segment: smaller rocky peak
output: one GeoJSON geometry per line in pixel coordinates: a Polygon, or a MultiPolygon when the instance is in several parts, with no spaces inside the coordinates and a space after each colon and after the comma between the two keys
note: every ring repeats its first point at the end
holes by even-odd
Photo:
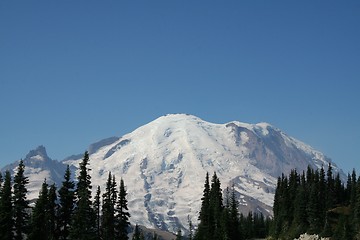
{"type": "Polygon", "coordinates": [[[42,144],[35,149],[30,151],[26,156],[24,160],[25,161],[35,161],[33,160],[41,161],[45,161],[49,159],[48,155],[47,154],[46,149],[42,144]]]}

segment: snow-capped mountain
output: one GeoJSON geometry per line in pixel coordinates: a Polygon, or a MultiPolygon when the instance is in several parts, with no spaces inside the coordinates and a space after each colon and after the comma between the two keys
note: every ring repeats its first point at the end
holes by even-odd
{"type": "MultiPolygon", "coordinates": [[[[191,115],[179,114],[174,114],[161,117],[120,138],[112,137],[91,145],[89,149],[92,181],[94,186],[100,185],[103,190],[110,170],[119,181],[122,177],[127,187],[128,195],[128,204],[131,215],[131,221],[147,227],[155,227],[165,230],[176,231],[181,227],[186,229],[188,225],[188,215],[196,223],[201,203],[201,199],[206,172],[211,175],[216,172],[222,184],[222,190],[233,184],[240,200],[240,211],[245,212],[255,210],[271,215],[275,188],[278,176],[295,168],[299,171],[305,170],[309,164],[313,168],[328,166],[330,160],[321,153],[307,145],[287,135],[283,132],[267,123],[251,124],[236,122],[221,124],[209,123],[191,115]]],[[[59,176],[58,165],[54,164],[56,171],[49,168],[34,167],[39,154],[32,154],[29,160],[24,163],[29,167],[30,181],[38,181],[32,185],[39,184],[35,194],[37,194],[44,176],[59,183],[51,174],[51,170],[59,176]],[[36,171],[44,173],[43,175],[34,177],[36,171]]],[[[65,163],[77,168],[83,155],[75,155],[64,160],[61,164],[60,176],[63,176],[65,163]]],[[[342,173],[333,162],[333,169],[342,173]]]]}
{"type": "MultiPolygon", "coordinates": [[[[38,146],[35,150],[31,150],[26,156],[23,160],[25,167],[25,176],[29,177],[29,183],[27,187],[29,193],[28,196],[29,199],[34,199],[38,197],[38,194],[41,188],[41,186],[45,178],[48,184],[56,183],[58,186],[63,181],[63,177],[66,169],[66,165],[56,160],[52,160],[47,154],[46,150],[44,146],[38,146]]],[[[12,173],[13,177],[20,161],[17,161],[4,167],[1,172],[8,170],[12,173]]]]}

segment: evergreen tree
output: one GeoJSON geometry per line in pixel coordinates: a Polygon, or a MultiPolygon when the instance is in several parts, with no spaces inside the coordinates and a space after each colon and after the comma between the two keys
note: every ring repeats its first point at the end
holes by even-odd
{"type": "Polygon", "coordinates": [[[326,199],[326,209],[330,209],[334,207],[335,192],[334,191],[334,180],[332,172],[332,167],[330,162],[328,167],[327,174],[327,185],[326,194],[327,192],[326,199]]]}
{"type": "Polygon", "coordinates": [[[288,192],[288,200],[290,204],[288,205],[289,207],[287,213],[288,216],[287,221],[289,226],[293,225],[292,224],[294,213],[294,211],[295,205],[293,204],[295,200],[297,192],[297,189],[300,184],[300,179],[298,174],[296,170],[291,170],[290,177],[289,175],[288,192]]]}
{"type": "Polygon", "coordinates": [[[323,226],[321,226],[321,212],[320,203],[318,195],[319,191],[319,184],[318,186],[319,180],[319,175],[317,170],[314,177],[314,181],[311,185],[309,199],[309,201],[307,205],[307,213],[309,225],[309,233],[313,234],[317,233],[321,233],[320,232],[323,226]]]}
{"type": "Polygon", "coordinates": [[[200,222],[198,226],[198,229],[195,235],[195,239],[208,239],[209,235],[210,219],[209,213],[210,205],[210,190],[209,175],[207,171],[204,185],[203,196],[201,199],[202,202],[199,216],[199,220],[200,222]]]}
{"type": "Polygon", "coordinates": [[[356,229],[359,233],[360,231],[360,176],[359,178],[356,185],[356,193],[355,206],[355,212],[354,210],[355,218],[354,216],[356,229]]]}
{"type": "Polygon", "coordinates": [[[331,237],[333,234],[331,225],[330,221],[329,212],[327,212],[326,215],[325,219],[325,223],[324,228],[321,234],[321,237],[331,237]]]}
{"type": "Polygon", "coordinates": [[[110,240],[115,238],[115,223],[114,225],[115,219],[115,203],[113,197],[114,193],[113,192],[113,179],[110,171],[109,173],[108,179],[107,181],[105,191],[102,197],[103,197],[102,214],[102,238],[104,239],[108,239],[110,240]]]}
{"type": "Polygon", "coordinates": [[[241,233],[239,230],[240,220],[239,222],[238,205],[239,207],[238,202],[236,196],[235,188],[233,184],[232,187],[231,194],[230,198],[229,205],[229,222],[227,228],[228,226],[228,234],[227,232],[228,239],[233,240],[237,240],[242,239],[241,233]]]}
{"type": "Polygon", "coordinates": [[[69,239],[69,232],[71,219],[74,207],[74,203],[75,199],[74,194],[74,189],[75,185],[73,181],[71,179],[71,174],[70,169],[68,164],[64,177],[64,180],[60,189],[58,192],[59,194],[59,210],[58,223],[59,239],[64,240],[69,239]]]}
{"type": "Polygon", "coordinates": [[[334,204],[335,206],[339,205],[345,201],[346,199],[345,197],[346,193],[344,189],[344,187],[342,183],[340,178],[340,174],[338,172],[334,180],[334,204]]]}
{"type": "Polygon", "coordinates": [[[210,192],[209,209],[210,222],[209,235],[210,233],[209,239],[215,239],[217,240],[222,238],[222,233],[223,231],[221,222],[222,216],[223,206],[223,202],[221,186],[220,180],[218,178],[215,172],[214,173],[212,179],[210,192]]]}
{"type": "Polygon", "coordinates": [[[75,208],[72,219],[71,231],[70,232],[71,239],[84,240],[96,239],[96,215],[92,207],[91,194],[92,185],[91,187],[91,178],[89,173],[90,169],[88,169],[89,159],[89,155],[87,150],[84,155],[83,159],[79,166],[79,170],[78,180],[75,192],[76,196],[75,208]]]}
{"type": "Polygon", "coordinates": [[[126,199],[127,194],[124,183],[123,179],[120,180],[120,185],[118,199],[116,209],[116,225],[117,223],[116,229],[116,233],[117,239],[123,240],[127,240],[128,238],[127,234],[127,230],[130,225],[129,218],[130,218],[130,214],[128,210],[127,203],[127,197],[126,199]]]}
{"type": "Polygon", "coordinates": [[[284,233],[289,231],[290,225],[290,218],[288,210],[290,207],[291,203],[290,199],[289,190],[288,178],[283,175],[282,176],[280,186],[278,193],[279,194],[278,201],[279,208],[277,213],[278,217],[277,221],[275,222],[278,233],[279,234],[284,233]]]}
{"type": "MultiPolygon", "coordinates": [[[[273,209],[274,219],[271,231],[273,237],[274,236],[276,238],[280,235],[281,231],[281,227],[282,223],[281,214],[282,205],[281,204],[282,194],[280,190],[282,185],[282,178],[280,177],[278,177],[276,189],[275,188],[274,200],[273,209]]],[[[240,222],[243,222],[242,219],[240,219],[240,222]]],[[[241,218],[244,217],[241,214],[241,218]]]]}
{"type": "Polygon", "coordinates": [[[45,179],[42,185],[41,191],[39,192],[39,196],[37,200],[36,201],[35,206],[32,212],[31,221],[31,230],[28,237],[29,240],[46,240],[51,239],[50,236],[50,226],[48,208],[47,206],[49,198],[48,184],[46,183],[46,179],[45,179]]]}
{"type": "Polygon", "coordinates": [[[12,240],[13,238],[13,231],[14,227],[13,216],[13,203],[12,194],[11,179],[11,175],[9,171],[6,171],[5,174],[3,183],[0,192],[0,240],[12,240]]]}
{"type": "MultiPolygon", "coordinates": [[[[279,178],[275,194],[273,212],[274,210],[274,217],[272,231],[272,236],[276,238],[292,239],[302,233],[319,234],[325,237],[330,237],[333,239],[360,239],[360,178],[356,180],[356,174],[354,170],[352,175],[348,174],[347,185],[346,189],[340,179],[340,173],[333,177],[331,163],[325,177],[325,172],[322,168],[315,171],[308,167],[307,172],[302,174],[298,183],[295,200],[291,201],[293,192],[290,181],[288,182],[286,177],[279,178]],[[288,209],[287,202],[295,207],[292,215],[287,215],[286,210],[288,209]],[[287,225],[287,219],[292,219],[291,227],[288,232],[287,225]]],[[[260,236],[249,234],[250,225],[243,224],[243,216],[241,215],[241,221],[242,230],[247,238],[260,236]]],[[[254,226],[258,233],[259,229],[258,217],[254,213],[254,226]]]]}
{"type": "Polygon", "coordinates": [[[253,215],[254,221],[253,219],[254,229],[254,236],[252,237],[259,238],[264,238],[266,237],[268,233],[265,219],[263,214],[261,213],[254,213],[253,215]]]}
{"type": "Polygon", "coordinates": [[[27,191],[26,186],[29,182],[28,178],[24,176],[25,166],[22,159],[17,168],[16,174],[14,178],[14,187],[13,185],[14,193],[13,197],[14,211],[14,216],[15,236],[15,240],[23,240],[28,232],[29,216],[29,203],[26,197],[27,191]]]}
{"type": "Polygon", "coordinates": [[[144,236],[138,225],[136,224],[134,232],[132,239],[133,240],[144,240],[144,236]]]}
{"type": "Polygon", "coordinates": [[[116,180],[115,175],[113,175],[112,178],[112,182],[110,186],[110,190],[112,202],[113,202],[114,206],[114,208],[117,202],[118,196],[118,194],[116,180]]]}
{"type": "Polygon", "coordinates": [[[100,195],[101,193],[100,186],[98,186],[94,201],[94,209],[96,216],[96,233],[98,238],[100,239],[101,234],[101,230],[100,225],[101,227],[100,214],[100,195]]]}
{"type": "Polygon", "coordinates": [[[352,182],[350,173],[348,173],[347,183],[346,188],[346,205],[350,205],[351,193],[352,186],[352,182]]]}
{"type": "Polygon", "coordinates": [[[355,170],[356,169],[353,169],[351,177],[351,185],[350,194],[351,192],[350,201],[350,205],[352,209],[354,209],[356,201],[356,197],[357,193],[356,195],[357,189],[356,191],[357,185],[357,176],[355,170]]]}
{"type": "Polygon", "coordinates": [[[32,212],[31,221],[31,227],[28,239],[35,239],[33,240],[42,239],[46,240],[49,239],[58,239],[58,236],[56,234],[56,213],[57,207],[56,203],[57,199],[56,194],[56,188],[54,184],[51,185],[49,190],[46,179],[42,185],[42,188],[36,201],[35,206],[32,212]]]}
{"type": "Polygon", "coordinates": [[[296,237],[305,232],[308,227],[307,217],[306,210],[306,196],[305,187],[301,184],[298,188],[296,196],[294,203],[294,221],[293,221],[291,233],[296,237]]]}
{"type": "Polygon", "coordinates": [[[187,219],[188,217],[188,221],[189,231],[188,240],[193,240],[193,230],[194,228],[191,220],[189,215],[188,215],[187,219]]]}
{"type": "MultiPolygon", "coordinates": [[[[320,170],[319,177],[319,184],[318,182],[319,188],[318,186],[319,191],[318,195],[319,199],[325,199],[328,197],[327,190],[327,183],[325,177],[325,171],[323,167],[323,165],[320,170]]],[[[319,211],[321,215],[321,219],[325,219],[326,213],[327,207],[326,209],[326,204],[320,204],[319,207],[320,207],[319,211]]],[[[324,225],[324,220],[323,222],[322,220],[320,225],[324,225]]]]}
{"type": "Polygon", "coordinates": [[[49,239],[59,239],[59,233],[57,230],[57,224],[58,210],[58,206],[57,201],[58,203],[57,194],[56,195],[57,190],[55,184],[51,184],[53,185],[50,185],[49,193],[48,197],[47,208],[49,223],[50,234],[49,235],[49,239]]]}

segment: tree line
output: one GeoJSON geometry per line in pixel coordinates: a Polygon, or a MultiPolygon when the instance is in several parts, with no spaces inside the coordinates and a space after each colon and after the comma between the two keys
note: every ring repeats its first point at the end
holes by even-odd
{"type": "Polygon", "coordinates": [[[127,205],[127,194],[123,179],[121,179],[118,188],[116,178],[110,172],[107,180],[105,192],[101,195],[100,187],[98,187],[93,202],[92,199],[92,190],[91,179],[88,166],[89,162],[89,156],[86,151],[83,158],[79,166],[79,172],[76,183],[72,180],[69,165],[66,169],[61,187],[57,189],[54,183],[50,185],[44,180],[38,197],[33,208],[30,204],[26,197],[29,180],[24,174],[25,167],[22,159],[17,168],[13,181],[10,172],[6,171],[3,177],[0,173],[0,240],[18,240],[27,239],[31,240],[68,239],[84,240],[101,239],[110,239],[128,240],[128,235],[129,221],[130,215],[127,205]]]}
{"type": "Polygon", "coordinates": [[[355,169],[348,177],[346,185],[341,181],[339,173],[334,176],[331,164],[329,164],[326,172],[324,167],[313,171],[309,166],[307,170],[300,173],[293,169],[288,177],[283,175],[278,179],[275,195],[273,210],[274,215],[273,222],[271,229],[271,235],[277,239],[293,239],[303,233],[317,234],[323,237],[331,237],[331,239],[349,240],[354,239],[360,239],[360,177],[357,179],[355,169]]]}
{"type": "MultiPolygon", "coordinates": [[[[0,240],[20,240],[24,239],[37,240],[59,239],[63,240],[72,239],[81,240],[104,239],[109,240],[114,239],[127,240],[130,224],[129,220],[130,214],[127,205],[127,192],[122,178],[118,188],[115,176],[109,172],[105,188],[102,194],[99,185],[96,189],[96,193],[92,201],[92,188],[89,164],[89,155],[86,151],[79,165],[79,171],[76,183],[72,179],[70,169],[68,165],[62,183],[59,189],[53,184],[48,184],[45,179],[35,202],[32,207],[27,199],[27,185],[29,181],[25,174],[25,165],[21,159],[13,180],[10,171],[6,171],[3,177],[0,172],[0,240]]],[[[244,239],[267,236],[270,223],[270,219],[266,218],[260,213],[250,213],[245,216],[238,212],[239,206],[234,187],[226,189],[223,198],[220,181],[215,172],[210,183],[207,172],[204,189],[198,227],[195,231],[189,216],[189,234],[183,237],[180,229],[174,239],[179,240],[183,239],[196,240],[244,239]]],[[[132,240],[145,240],[145,235],[136,224],[133,234],[132,240]]],[[[156,240],[160,238],[154,233],[151,239],[156,240]]]]}
{"type": "MultiPolygon", "coordinates": [[[[342,183],[339,173],[334,176],[331,164],[329,164],[326,173],[324,168],[314,170],[309,167],[300,174],[296,170],[292,170],[289,176],[282,175],[278,180],[275,194],[273,210],[274,215],[272,219],[265,217],[259,212],[249,212],[246,216],[239,212],[239,202],[234,186],[229,187],[222,191],[219,177],[214,173],[210,182],[209,173],[206,174],[197,227],[195,230],[189,216],[189,231],[187,236],[182,236],[180,229],[176,235],[176,240],[186,239],[193,240],[242,240],[256,238],[264,238],[270,236],[276,239],[292,239],[305,232],[341,240],[360,239],[360,177],[357,178],[355,170],[348,177],[346,185],[342,183]]],[[[19,163],[13,180],[9,171],[0,176],[0,240],[20,240],[24,239],[35,240],[59,239],[63,240],[72,239],[81,240],[104,239],[109,240],[114,239],[127,240],[130,227],[130,214],[127,205],[127,193],[123,179],[119,180],[119,187],[114,175],[109,172],[104,192],[98,187],[92,200],[92,188],[89,165],[89,155],[87,151],[79,165],[79,172],[76,183],[72,179],[70,169],[68,165],[62,183],[59,189],[53,184],[48,184],[45,179],[39,192],[39,196],[32,207],[26,198],[29,179],[24,175],[25,167],[23,161],[19,163]]],[[[132,240],[144,240],[145,236],[137,224],[133,233],[132,240]]],[[[158,240],[158,236],[154,232],[151,239],[158,240]]]]}
{"type": "Polygon", "coordinates": [[[239,212],[239,202],[236,196],[234,186],[230,189],[227,187],[223,195],[220,181],[215,172],[213,175],[210,184],[209,175],[207,172],[204,186],[201,208],[199,215],[199,224],[193,238],[195,240],[238,240],[258,238],[264,238],[268,235],[271,223],[271,219],[264,217],[262,213],[256,213],[250,212],[245,216],[239,212]]]}

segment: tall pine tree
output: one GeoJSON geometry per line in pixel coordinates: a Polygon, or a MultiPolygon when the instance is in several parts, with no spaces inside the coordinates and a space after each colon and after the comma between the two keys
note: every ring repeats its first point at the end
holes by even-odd
{"type": "Polygon", "coordinates": [[[94,201],[94,209],[96,216],[96,234],[99,239],[100,239],[101,235],[101,219],[100,209],[101,211],[100,204],[101,206],[100,198],[101,190],[99,185],[97,188],[97,189],[94,201]]]}
{"type": "Polygon", "coordinates": [[[238,201],[236,197],[236,194],[234,185],[232,185],[230,201],[229,202],[229,220],[230,220],[228,228],[228,236],[230,240],[242,239],[241,233],[239,230],[240,223],[239,218],[238,208],[239,206],[238,201]]]}
{"type": "Polygon", "coordinates": [[[102,238],[104,239],[108,239],[110,240],[115,238],[115,224],[114,226],[115,218],[115,204],[113,194],[114,196],[113,187],[113,179],[110,171],[108,177],[106,184],[105,192],[103,193],[102,218],[102,238]]]}
{"type": "Polygon", "coordinates": [[[11,179],[11,175],[9,171],[6,171],[2,187],[0,191],[0,240],[12,240],[13,238],[14,221],[13,220],[13,203],[12,194],[11,179]]]}
{"type": "Polygon", "coordinates": [[[96,239],[96,215],[92,206],[91,195],[91,188],[92,190],[91,181],[91,177],[89,173],[90,169],[88,168],[89,162],[89,155],[87,150],[84,155],[83,159],[79,166],[79,171],[78,180],[75,192],[76,196],[75,207],[74,213],[72,219],[72,223],[71,227],[70,234],[71,239],[84,240],[96,239]]]}
{"type": "Polygon", "coordinates": [[[69,232],[71,221],[72,216],[74,208],[74,203],[75,199],[74,192],[75,185],[73,181],[71,179],[71,174],[70,170],[69,165],[68,165],[64,175],[64,180],[61,187],[58,192],[59,194],[59,210],[58,223],[59,239],[64,240],[70,239],[69,238],[69,232]]]}
{"type": "Polygon", "coordinates": [[[57,225],[58,209],[58,205],[57,190],[55,185],[54,183],[50,185],[48,199],[47,207],[48,211],[49,227],[50,230],[49,239],[59,239],[59,233],[57,230],[57,225]]]}
{"type": "Polygon", "coordinates": [[[27,233],[29,228],[28,223],[29,225],[29,203],[26,196],[28,191],[26,186],[29,182],[28,178],[24,174],[25,170],[25,166],[22,159],[20,161],[14,179],[14,187],[13,185],[14,193],[13,197],[14,209],[14,216],[15,236],[15,240],[20,240],[25,239],[27,233]]]}
{"type": "Polygon", "coordinates": [[[210,220],[209,212],[210,206],[210,189],[209,174],[207,171],[204,185],[203,196],[201,199],[202,203],[200,212],[198,220],[200,221],[197,231],[195,235],[195,239],[199,239],[199,240],[203,239],[207,239],[209,234],[210,220]]]}
{"type": "Polygon", "coordinates": [[[29,240],[44,240],[51,239],[50,236],[50,230],[49,211],[48,207],[49,195],[48,185],[45,179],[44,181],[41,190],[39,193],[38,199],[36,201],[35,206],[32,212],[31,221],[31,230],[28,237],[29,240]]]}
{"type": "Polygon", "coordinates": [[[117,202],[116,213],[116,235],[117,239],[122,240],[126,240],[128,239],[127,232],[129,225],[130,227],[129,217],[130,219],[130,214],[128,210],[127,201],[127,197],[126,199],[127,194],[124,183],[123,179],[121,179],[120,182],[119,193],[117,202]]]}

